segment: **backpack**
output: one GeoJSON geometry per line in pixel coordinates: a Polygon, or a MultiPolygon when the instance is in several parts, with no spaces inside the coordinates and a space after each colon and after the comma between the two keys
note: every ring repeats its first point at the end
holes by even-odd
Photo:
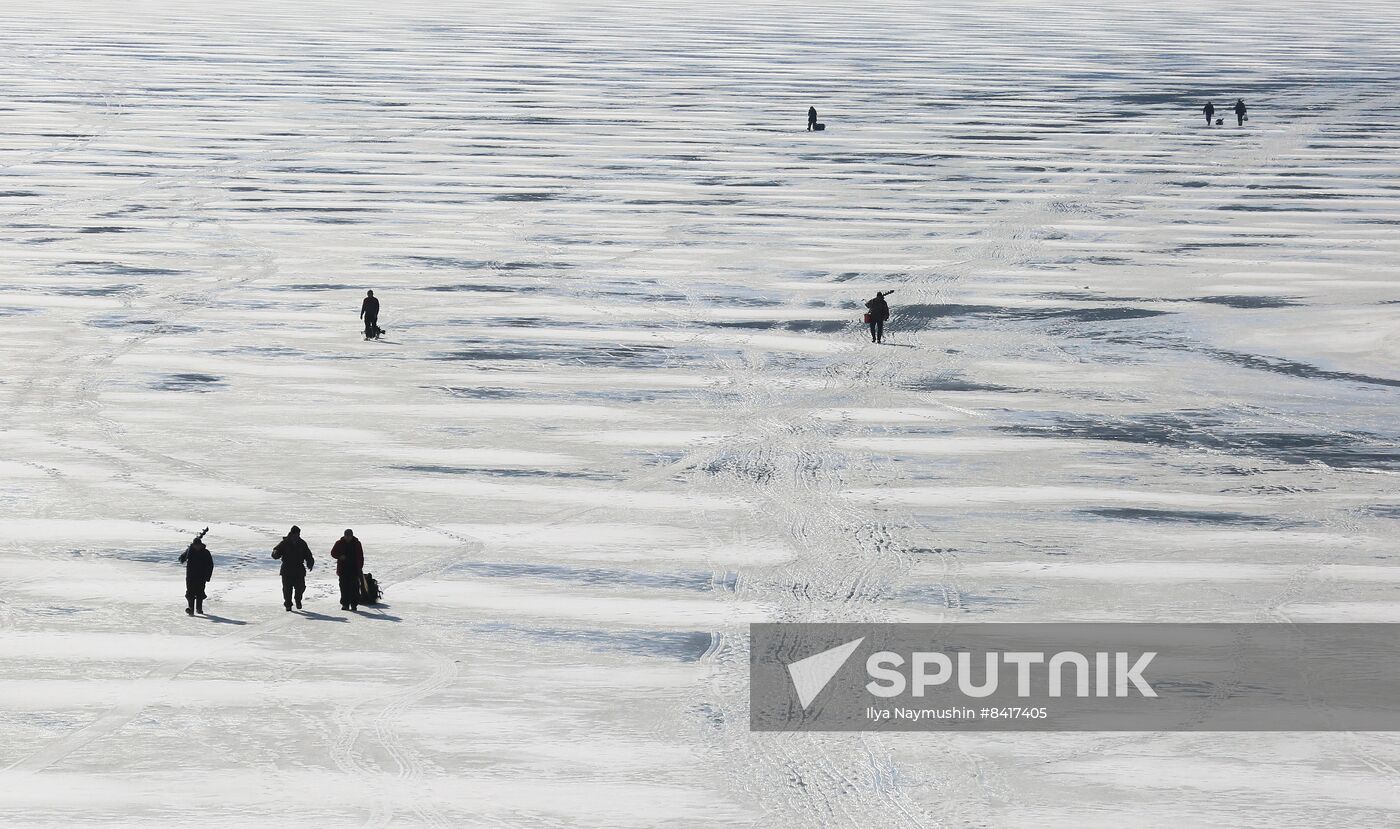
{"type": "Polygon", "coordinates": [[[370,573],[363,573],[361,581],[361,589],[360,604],[370,605],[374,605],[378,604],[382,594],[378,583],[370,573]]]}

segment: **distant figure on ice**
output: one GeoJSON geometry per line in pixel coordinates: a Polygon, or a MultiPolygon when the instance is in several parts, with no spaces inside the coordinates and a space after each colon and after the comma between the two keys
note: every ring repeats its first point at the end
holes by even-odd
{"type": "Polygon", "coordinates": [[[206,583],[212,579],[213,561],[211,553],[203,543],[202,539],[209,529],[205,529],[199,533],[179,559],[186,567],[186,581],[187,615],[203,614],[203,602],[206,597],[206,583]]]}
{"type": "Polygon", "coordinates": [[[807,130],[811,131],[816,129],[818,116],[817,111],[814,106],[809,108],[808,113],[808,119],[807,130]]]}
{"type": "Polygon", "coordinates": [[[271,557],[282,561],[280,572],[285,610],[290,611],[295,600],[296,609],[301,609],[307,571],[314,569],[314,559],[310,549],[300,535],[299,526],[292,526],[287,535],[274,548],[271,557]]]}
{"type": "Polygon", "coordinates": [[[1242,99],[1238,99],[1233,108],[1237,118],[1237,122],[1238,126],[1242,126],[1245,120],[1247,120],[1247,108],[1242,99]]]}
{"type": "Polygon", "coordinates": [[[377,325],[377,321],[380,306],[379,301],[374,295],[370,289],[363,301],[360,316],[365,321],[365,340],[378,338],[381,332],[377,325]]]}
{"type": "Polygon", "coordinates": [[[1204,106],[1203,110],[1207,126],[1211,125],[1214,119],[1215,109],[1213,102],[1209,102],[1204,106]]]}
{"type": "Polygon", "coordinates": [[[890,294],[892,291],[877,292],[875,297],[865,303],[868,311],[865,315],[865,321],[869,324],[873,343],[881,343],[883,339],[883,325],[889,319],[890,313],[889,307],[884,297],[890,294]]]}
{"type": "Polygon", "coordinates": [[[361,543],[353,534],[352,529],[346,529],[342,538],[337,540],[331,552],[331,557],[337,560],[337,575],[339,579],[342,610],[354,611],[358,609],[361,587],[361,580],[364,568],[364,555],[361,543]]]}

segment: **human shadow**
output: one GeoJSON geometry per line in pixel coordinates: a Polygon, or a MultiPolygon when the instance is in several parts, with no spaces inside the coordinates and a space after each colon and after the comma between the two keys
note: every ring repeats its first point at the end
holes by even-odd
{"type": "Polygon", "coordinates": [[[339,617],[322,614],[312,611],[298,609],[294,612],[307,618],[320,621],[344,622],[348,622],[347,617],[339,617]]]}
{"type": "Polygon", "coordinates": [[[373,606],[364,606],[355,612],[364,618],[369,619],[396,622],[403,622],[402,618],[385,612],[383,609],[389,605],[375,605],[373,606]]]}
{"type": "Polygon", "coordinates": [[[212,614],[203,614],[204,618],[213,623],[236,625],[240,626],[249,624],[247,621],[227,618],[212,614]]]}

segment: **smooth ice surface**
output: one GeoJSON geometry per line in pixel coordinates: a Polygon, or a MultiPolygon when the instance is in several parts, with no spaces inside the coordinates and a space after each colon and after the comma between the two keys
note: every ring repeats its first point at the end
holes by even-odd
{"type": "Polygon", "coordinates": [[[1386,2],[757,2],[77,2],[0,8],[0,441],[0,825],[19,826],[1352,827],[1400,823],[1400,741],[1385,734],[752,735],[747,731],[747,624],[756,621],[1396,621],[1400,363],[1400,9],[1386,2]],[[270,547],[295,521],[321,557],[347,525],[363,538],[386,605],[341,613],[329,559],[312,572],[305,614],[283,613],[270,547]],[[178,552],[205,525],[218,566],[205,619],[186,618],[178,552]],[[893,287],[889,344],[868,345],[859,303],[893,287]],[[355,314],[366,287],[382,297],[385,341],[364,343],[355,314]],[[1198,109],[1210,98],[1231,124],[1206,130],[1198,109]],[[1244,130],[1224,111],[1237,96],[1251,104],[1244,130]],[[812,104],[829,130],[803,131],[812,104]]]}

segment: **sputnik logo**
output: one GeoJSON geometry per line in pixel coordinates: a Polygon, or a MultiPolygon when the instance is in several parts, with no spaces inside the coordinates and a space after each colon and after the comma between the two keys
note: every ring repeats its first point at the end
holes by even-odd
{"type": "Polygon", "coordinates": [[[863,641],[865,636],[855,640],[788,664],[787,668],[803,709],[807,709],[863,641]]]}

